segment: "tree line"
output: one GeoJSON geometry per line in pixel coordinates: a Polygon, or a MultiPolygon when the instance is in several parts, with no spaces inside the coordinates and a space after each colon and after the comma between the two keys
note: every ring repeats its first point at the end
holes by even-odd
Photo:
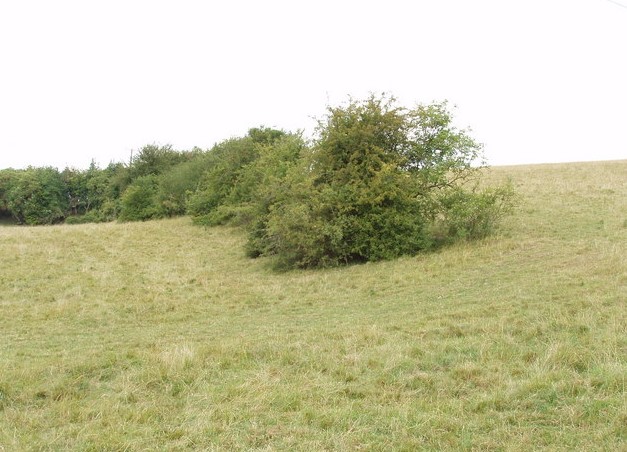
{"type": "Polygon", "coordinates": [[[315,138],[306,141],[301,134],[263,127],[250,129],[245,136],[226,140],[207,150],[176,151],[170,146],[149,145],[136,152],[129,163],[112,163],[101,169],[93,162],[87,170],[30,167],[24,170],[5,169],[0,171],[0,217],[10,217],[19,224],[32,225],[116,221],[139,221],[184,215],[192,216],[194,222],[208,226],[226,224],[241,226],[248,232],[246,251],[249,256],[274,256],[277,266],[286,268],[330,266],[355,262],[382,260],[415,253],[456,241],[484,237],[492,232],[512,204],[512,192],[509,186],[479,189],[481,146],[464,130],[456,129],[446,103],[419,105],[411,109],[400,106],[393,97],[373,95],[364,100],[350,100],[347,104],[328,108],[325,116],[318,121],[315,138]]]}

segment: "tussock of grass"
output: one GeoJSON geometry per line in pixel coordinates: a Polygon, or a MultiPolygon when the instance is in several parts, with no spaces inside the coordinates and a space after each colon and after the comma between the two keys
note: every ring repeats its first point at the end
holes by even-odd
{"type": "Polygon", "coordinates": [[[184,450],[189,449],[340,450],[363,449],[386,450],[446,449],[501,450],[621,450],[627,446],[627,307],[627,227],[627,162],[614,162],[494,168],[488,175],[493,182],[510,177],[521,195],[515,215],[508,219],[500,236],[396,261],[317,271],[271,272],[267,261],[244,258],[240,232],[226,228],[202,229],[183,219],[144,223],[59,226],[40,228],[0,227],[0,332],[0,450],[184,450]]]}

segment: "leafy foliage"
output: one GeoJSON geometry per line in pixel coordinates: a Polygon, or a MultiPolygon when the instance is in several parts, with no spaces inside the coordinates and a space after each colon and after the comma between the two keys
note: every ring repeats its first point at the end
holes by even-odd
{"type": "Polygon", "coordinates": [[[186,158],[184,154],[174,150],[170,145],[163,146],[159,146],[152,144],[143,147],[138,154],[133,157],[130,169],[130,175],[131,179],[135,179],[139,177],[150,175],[159,175],[169,170],[178,164],[183,162],[186,158]]]}
{"type": "Polygon", "coordinates": [[[158,179],[159,187],[157,194],[157,202],[161,215],[169,217],[186,214],[189,199],[199,186],[201,178],[210,165],[208,154],[198,151],[193,151],[193,155],[187,160],[176,165],[168,171],[164,172],[158,179]]]}
{"type": "Polygon", "coordinates": [[[86,214],[88,220],[97,222],[114,220],[120,212],[119,199],[124,189],[128,183],[127,178],[128,171],[127,167],[120,163],[110,163],[105,169],[100,170],[94,165],[90,166],[86,183],[88,194],[89,208],[86,214]]]}
{"type": "Polygon", "coordinates": [[[274,198],[252,230],[248,247],[249,255],[276,255],[282,267],[312,267],[388,259],[430,248],[455,237],[477,237],[488,232],[496,219],[500,203],[506,203],[506,193],[502,191],[481,194],[464,186],[476,176],[476,169],[470,165],[480,156],[481,147],[463,130],[455,129],[445,104],[436,104],[408,110],[398,106],[393,98],[372,96],[363,102],[352,101],[345,107],[329,108],[327,117],[319,122],[318,138],[308,156],[274,187],[274,198]],[[434,235],[435,222],[441,226],[438,230],[444,237],[434,235]]]}
{"type": "Polygon", "coordinates": [[[256,189],[256,179],[260,177],[254,163],[265,154],[272,153],[273,146],[288,136],[285,132],[266,128],[256,128],[250,129],[246,137],[227,140],[215,146],[210,152],[210,164],[201,181],[195,194],[191,196],[188,206],[188,210],[198,224],[222,224],[233,218],[241,207],[250,201],[256,189]]]}
{"type": "Polygon", "coordinates": [[[121,198],[121,209],[119,215],[119,221],[142,221],[160,217],[157,199],[158,183],[156,175],[146,175],[138,178],[126,189],[121,198]]]}
{"type": "Polygon", "coordinates": [[[0,171],[0,218],[12,217],[11,212],[8,203],[8,193],[12,186],[17,176],[17,171],[12,169],[5,169],[0,171]]]}
{"type": "Polygon", "coordinates": [[[510,183],[502,186],[481,191],[449,190],[440,199],[441,205],[438,210],[439,214],[431,225],[430,233],[436,243],[445,244],[462,239],[479,239],[484,238],[494,231],[502,217],[511,211],[515,194],[510,183]]]}
{"type": "Polygon", "coordinates": [[[6,194],[6,206],[18,223],[31,225],[50,224],[59,222],[64,219],[69,206],[69,201],[62,175],[54,168],[47,167],[43,168],[35,168],[31,167],[26,170],[16,172],[11,185],[6,194]]]}

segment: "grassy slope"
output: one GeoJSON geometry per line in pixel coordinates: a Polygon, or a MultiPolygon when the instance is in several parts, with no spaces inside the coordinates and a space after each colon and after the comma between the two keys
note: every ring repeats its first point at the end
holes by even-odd
{"type": "Polygon", "coordinates": [[[506,450],[625,450],[627,446],[627,161],[494,168],[489,177],[495,181],[510,176],[522,197],[518,209],[499,237],[398,261],[319,271],[272,273],[264,260],[250,261],[242,255],[243,236],[227,228],[201,229],[182,219],[145,223],[0,229],[0,450],[288,449],[292,450],[353,449],[384,450],[447,449],[506,450]]]}

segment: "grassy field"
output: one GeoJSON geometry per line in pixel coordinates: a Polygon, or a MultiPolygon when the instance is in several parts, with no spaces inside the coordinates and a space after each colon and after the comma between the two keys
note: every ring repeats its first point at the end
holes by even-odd
{"type": "Polygon", "coordinates": [[[0,450],[477,450],[627,450],[627,161],[493,168],[487,175],[492,182],[511,177],[521,199],[499,236],[397,261],[318,271],[273,272],[266,260],[248,260],[242,252],[243,236],[236,229],[195,227],[187,218],[144,223],[41,227],[0,226],[0,450]]]}

